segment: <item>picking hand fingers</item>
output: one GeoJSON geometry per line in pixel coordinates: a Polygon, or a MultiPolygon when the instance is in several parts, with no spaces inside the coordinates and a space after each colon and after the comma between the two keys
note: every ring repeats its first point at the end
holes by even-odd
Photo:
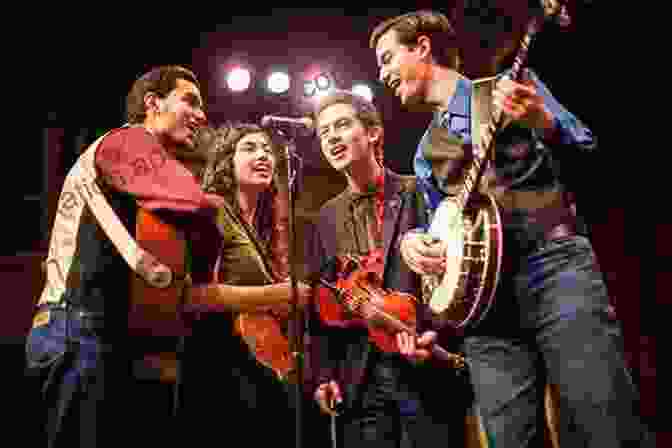
{"type": "Polygon", "coordinates": [[[315,393],[315,398],[322,412],[333,416],[338,415],[331,403],[338,403],[342,402],[342,399],[339,386],[336,382],[332,381],[330,382],[321,384],[317,389],[315,393]]]}
{"type": "Polygon", "coordinates": [[[403,239],[401,245],[400,250],[402,257],[404,261],[412,271],[419,274],[423,274],[422,270],[424,269],[420,266],[417,260],[418,255],[416,250],[412,247],[407,239],[403,239]]]}
{"type": "Polygon", "coordinates": [[[420,347],[425,347],[435,342],[435,341],[437,337],[437,333],[434,331],[426,331],[417,339],[416,344],[420,347]]]}
{"type": "Polygon", "coordinates": [[[407,357],[411,357],[415,351],[415,342],[413,338],[408,333],[404,332],[399,332],[396,336],[398,348],[400,353],[401,354],[407,357]]]}
{"type": "Polygon", "coordinates": [[[421,362],[425,361],[431,357],[431,353],[429,350],[425,349],[416,349],[414,358],[415,362],[421,362]]]}
{"type": "Polygon", "coordinates": [[[324,414],[327,414],[333,416],[337,415],[335,411],[329,407],[328,403],[326,398],[321,398],[316,400],[320,409],[324,414]]]}
{"type": "Polygon", "coordinates": [[[438,336],[436,332],[431,330],[425,332],[414,340],[415,349],[414,350],[414,358],[416,362],[420,362],[424,361],[428,359],[432,356],[431,350],[431,346],[434,342],[438,336]]]}
{"type": "Polygon", "coordinates": [[[446,264],[445,259],[439,259],[427,258],[421,257],[423,258],[413,259],[408,262],[409,267],[415,272],[419,274],[429,274],[440,275],[444,273],[446,268],[446,264]]]}
{"type": "Polygon", "coordinates": [[[536,95],[536,86],[532,80],[524,80],[521,82],[516,82],[504,77],[497,83],[496,87],[493,91],[493,95],[500,94],[504,96],[511,96],[517,98],[528,98],[536,95]]]}
{"type": "Polygon", "coordinates": [[[404,257],[404,260],[409,267],[412,271],[418,274],[442,274],[445,270],[445,260],[441,259],[421,257],[404,257]]]}
{"type": "Polygon", "coordinates": [[[411,270],[419,274],[434,273],[439,273],[445,271],[445,243],[441,243],[429,246],[422,242],[416,241],[407,241],[406,243],[402,242],[401,249],[402,257],[411,270]]]}
{"type": "Polygon", "coordinates": [[[440,256],[443,250],[445,250],[446,244],[440,240],[433,238],[428,235],[415,233],[405,236],[402,240],[401,245],[401,249],[413,254],[419,254],[427,256],[440,256]]]}
{"type": "Polygon", "coordinates": [[[434,258],[421,257],[415,260],[416,263],[424,273],[428,274],[432,274],[439,275],[444,273],[446,268],[446,258],[439,258],[441,259],[434,258]]]}
{"type": "Polygon", "coordinates": [[[446,244],[441,242],[435,242],[433,243],[426,243],[422,246],[418,248],[418,253],[423,256],[428,257],[441,257],[445,256],[446,244]]]}

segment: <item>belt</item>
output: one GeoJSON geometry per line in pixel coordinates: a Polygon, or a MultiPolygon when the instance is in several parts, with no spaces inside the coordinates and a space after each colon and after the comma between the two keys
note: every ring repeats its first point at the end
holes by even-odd
{"type": "Polygon", "coordinates": [[[63,312],[69,317],[80,320],[84,328],[90,331],[102,330],[104,323],[104,316],[103,312],[97,312],[89,311],[77,306],[69,305],[64,302],[59,302],[55,303],[45,303],[38,305],[37,311],[33,318],[33,328],[39,327],[48,324],[50,320],[52,312],[63,312]]]}

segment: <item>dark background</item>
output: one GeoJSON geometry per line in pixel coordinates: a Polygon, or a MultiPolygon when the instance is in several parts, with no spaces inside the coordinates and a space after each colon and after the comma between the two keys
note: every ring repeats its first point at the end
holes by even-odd
{"type": "MultiPolygon", "coordinates": [[[[386,163],[399,172],[412,173],[411,158],[430,115],[402,111],[397,101],[376,82],[377,74],[374,53],[368,46],[368,33],[381,19],[406,12],[411,8],[267,8],[260,5],[217,10],[176,8],[162,19],[130,14],[127,19],[68,20],[66,13],[60,20],[41,25],[38,38],[24,45],[31,58],[25,78],[30,88],[30,132],[23,133],[22,149],[15,152],[22,175],[18,184],[18,220],[10,220],[11,237],[3,241],[2,270],[12,293],[5,300],[13,303],[2,311],[5,345],[13,350],[13,366],[22,363],[21,342],[30,320],[29,302],[41,288],[33,263],[44,251],[50,218],[46,211],[60,187],[58,183],[77,156],[81,144],[90,142],[98,133],[124,123],[124,97],[135,79],[156,64],[177,64],[192,67],[201,81],[210,123],[217,124],[228,119],[258,121],[265,114],[300,116],[307,111],[298,96],[299,82],[289,95],[274,96],[262,89],[266,72],[278,66],[287,69],[294,80],[303,76],[311,65],[333,73],[339,87],[349,88],[354,80],[367,82],[374,90],[374,102],[383,114],[386,136],[386,163]],[[230,93],[224,85],[224,73],[233,63],[244,63],[254,70],[251,88],[245,93],[230,93]],[[50,143],[44,136],[45,129],[58,129],[58,139],[50,143]],[[48,154],[58,153],[58,158],[44,157],[45,144],[48,154]],[[51,144],[60,144],[60,151],[52,151],[51,144]]],[[[624,114],[629,112],[619,90],[614,88],[622,78],[624,38],[621,27],[612,21],[607,7],[590,2],[571,2],[572,25],[564,31],[551,23],[540,34],[532,47],[529,63],[555,95],[569,109],[592,129],[600,141],[600,152],[586,160],[579,205],[591,225],[592,237],[618,314],[623,323],[630,361],[642,390],[644,415],[653,422],[655,415],[655,358],[653,325],[643,325],[642,317],[654,306],[665,303],[663,289],[669,271],[670,247],[668,218],[645,218],[642,205],[649,198],[645,184],[648,172],[633,165],[633,147],[627,146],[623,134],[638,131],[622,126],[624,114]],[[655,262],[650,262],[651,224],[655,224],[655,262]]],[[[527,15],[527,1],[518,0],[473,1],[471,10],[452,6],[435,8],[452,17],[468,17],[461,21],[470,40],[463,42],[466,66],[471,75],[482,74],[492,54],[491,44],[520,31],[527,15]]],[[[313,138],[298,140],[297,147],[309,170],[325,167],[313,138]]],[[[335,176],[326,180],[337,184],[343,180],[335,176]]],[[[432,6],[417,2],[415,9],[432,6]]],[[[319,207],[317,199],[308,206],[319,207]]]]}

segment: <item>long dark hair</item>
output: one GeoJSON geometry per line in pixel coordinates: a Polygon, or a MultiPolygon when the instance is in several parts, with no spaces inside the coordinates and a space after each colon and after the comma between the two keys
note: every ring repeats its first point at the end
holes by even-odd
{"type": "Polygon", "coordinates": [[[288,273],[288,227],[286,222],[288,218],[286,196],[286,189],[282,188],[279,172],[279,166],[282,161],[282,152],[273,135],[263,128],[253,123],[230,122],[218,127],[206,127],[201,130],[199,136],[199,145],[206,155],[207,161],[201,177],[201,184],[204,191],[217,194],[226,199],[236,213],[241,214],[238,198],[238,182],[235,176],[234,162],[233,161],[238,141],[247,134],[262,133],[268,137],[276,158],[275,170],[270,187],[259,195],[257,205],[254,224],[255,229],[262,242],[266,243],[272,257],[272,263],[276,278],[285,278],[288,273]]]}

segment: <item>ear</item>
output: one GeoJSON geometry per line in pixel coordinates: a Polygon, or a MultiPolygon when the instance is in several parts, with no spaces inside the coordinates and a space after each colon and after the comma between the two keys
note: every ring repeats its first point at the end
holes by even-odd
{"type": "Polygon", "coordinates": [[[426,35],[420,35],[417,39],[417,43],[414,50],[418,51],[419,56],[423,59],[427,58],[431,58],[431,39],[426,35]]]}
{"type": "Polygon", "coordinates": [[[143,99],[145,110],[147,113],[151,111],[155,114],[159,112],[160,106],[160,98],[156,93],[152,92],[147,92],[143,99]]]}
{"type": "Polygon", "coordinates": [[[368,135],[370,143],[375,144],[379,143],[382,139],[383,133],[383,128],[379,126],[375,126],[368,129],[368,135]]]}

